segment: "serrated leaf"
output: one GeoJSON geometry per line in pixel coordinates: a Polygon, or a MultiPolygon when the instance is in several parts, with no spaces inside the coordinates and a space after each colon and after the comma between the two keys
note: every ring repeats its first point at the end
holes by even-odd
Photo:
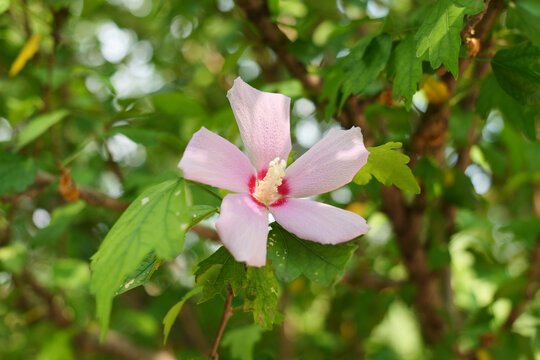
{"type": "Polygon", "coordinates": [[[540,47],[540,23],[538,20],[540,17],[540,3],[536,0],[520,0],[518,1],[509,3],[506,23],[509,28],[516,28],[522,32],[536,47],[540,47]]]}
{"type": "Polygon", "coordinates": [[[252,267],[248,267],[247,272],[246,297],[244,305],[244,310],[253,312],[254,323],[259,323],[264,329],[271,329],[274,323],[278,323],[282,320],[282,316],[278,311],[278,283],[274,273],[269,265],[260,268],[252,267]]]}
{"type": "Polygon", "coordinates": [[[393,85],[393,95],[399,97],[404,97],[407,110],[410,110],[413,96],[418,89],[418,84],[422,77],[422,60],[416,56],[416,42],[413,36],[409,35],[404,40],[399,43],[395,49],[395,77],[393,85]]]}
{"type": "Polygon", "coordinates": [[[213,254],[206,259],[200,262],[195,273],[195,278],[197,283],[203,286],[203,294],[198,303],[204,302],[219,294],[224,294],[228,286],[230,285],[234,295],[237,295],[246,283],[246,272],[244,264],[236,261],[226,248],[222,246],[213,254]]]}
{"type": "Polygon", "coordinates": [[[504,91],[518,102],[523,104],[536,103],[540,100],[540,48],[534,47],[528,42],[511,48],[498,51],[493,58],[491,62],[493,72],[498,83],[504,91]]]}
{"type": "Polygon", "coordinates": [[[408,156],[394,150],[401,148],[402,144],[397,142],[390,142],[380,146],[367,148],[370,154],[366,165],[357,173],[353,179],[354,182],[360,185],[364,185],[368,183],[373,176],[380,182],[387,186],[394,185],[403,190],[412,192],[416,194],[420,194],[420,188],[410,168],[406,165],[410,160],[408,156]]]}
{"type": "Polygon", "coordinates": [[[177,303],[168,311],[163,320],[163,327],[164,325],[163,331],[164,339],[163,344],[167,343],[168,336],[170,332],[171,328],[179,314],[185,302],[190,298],[202,292],[202,287],[195,287],[185,294],[179,302],[177,303]]]}
{"type": "Polygon", "coordinates": [[[268,257],[272,262],[272,266],[276,273],[279,279],[290,283],[302,274],[311,280],[324,285],[328,285],[335,279],[343,274],[345,266],[351,257],[357,246],[349,242],[336,245],[325,245],[314,242],[301,239],[286,230],[275,222],[271,224],[268,242],[268,257]]]}
{"type": "Polygon", "coordinates": [[[230,354],[232,359],[245,360],[253,360],[253,350],[255,345],[261,338],[264,331],[257,323],[243,327],[237,328],[227,331],[222,340],[222,346],[230,346],[230,354]]]}
{"type": "Polygon", "coordinates": [[[146,284],[149,280],[152,275],[162,262],[162,259],[156,256],[154,252],[151,252],[145,256],[145,257],[139,265],[134,272],[125,277],[115,294],[118,295],[137,287],[146,284]]]}
{"type": "Polygon", "coordinates": [[[387,34],[382,34],[376,37],[370,36],[365,36],[351,49],[351,53],[343,60],[344,82],[343,87],[343,95],[340,106],[341,108],[350,94],[358,94],[364,90],[367,86],[373,82],[384,68],[389,58],[392,46],[391,36],[387,34]]]}
{"type": "Polygon", "coordinates": [[[22,155],[5,152],[0,151],[0,196],[12,190],[20,192],[24,190],[33,183],[37,172],[37,167],[33,160],[22,155]]]}
{"type": "Polygon", "coordinates": [[[460,33],[463,23],[463,18],[465,14],[465,8],[456,6],[449,0],[439,0],[430,7],[426,14],[425,19],[415,36],[417,43],[416,57],[421,57],[427,52],[432,69],[436,69],[443,65],[457,78],[459,70],[458,63],[461,41],[460,33]]]}
{"type": "Polygon", "coordinates": [[[145,257],[153,250],[159,258],[172,259],[182,250],[184,236],[189,224],[189,214],[187,210],[184,180],[180,179],[167,181],[151,187],[146,190],[131,204],[114,225],[105,238],[98,251],[92,258],[92,270],[91,291],[96,295],[97,305],[97,316],[101,324],[103,337],[107,329],[112,305],[112,299],[125,277],[135,271],[145,257]]]}
{"type": "Polygon", "coordinates": [[[70,113],[66,110],[59,110],[52,112],[38,116],[31,120],[21,131],[18,136],[17,141],[15,147],[15,151],[18,151],[26,145],[44,133],[48,129],[66,117],[70,113]]]}
{"type": "Polygon", "coordinates": [[[500,110],[505,121],[524,133],[530,140],[536,140],[535,117],[538,112],[537,106],[525,106],[520,104],[504,91],[501,88],[493,75],[488,75],[482,83],[476,105],[477,112],[485,118],[487,118],[491,110],[496,109],[500,110]]]}

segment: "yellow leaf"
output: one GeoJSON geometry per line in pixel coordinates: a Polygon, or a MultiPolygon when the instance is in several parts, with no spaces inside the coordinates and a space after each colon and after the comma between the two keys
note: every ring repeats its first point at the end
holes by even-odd
{"type": "Polygon", "coordinates": [[[351,202],[345,209],[345,210],[353,212],[361,216],[365,216],[366,208],[365,204],[358,202],[351,202]]]}
{"type": "Polygon", "coordinates": [[[39,47],[39,43],[41,39],[41,34],[33,34],[21,50],[14,62],[13,62],[9,71],[9,76],[12,77],[16,76],[24,67],[27,61],[33,57],[37,51],[39,47]]]}
{"type": "Polygon", "coordinates": [[[481,348],[475,352],[475,354],[477,359],[480,360],[491,360],[491,356],[490,355],[485,349],[481,348]]]}
{"type": "Polygon", "coordinates": [[[436,104],[440,104],[447,100],[449,96],[449,91],[447,85],[443,82],[431,76],[427,76],[427,79],[425,80],[423,89],[430,103],[436,104]]]}

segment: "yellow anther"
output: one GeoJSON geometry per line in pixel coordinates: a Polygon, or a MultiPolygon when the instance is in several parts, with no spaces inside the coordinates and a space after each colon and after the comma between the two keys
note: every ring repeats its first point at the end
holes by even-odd
{"type": "Polygon", "coordinates": [[[263,204],[268,205],[280,198],[280,195],[278,193],[278,187],[282,184],[282,180],[285,174],[286,162],[278,157],[269,163],[269,168],[266,175],[263,180],[257,180],[256,188],[253,194],[254,197],[263,204]]]}

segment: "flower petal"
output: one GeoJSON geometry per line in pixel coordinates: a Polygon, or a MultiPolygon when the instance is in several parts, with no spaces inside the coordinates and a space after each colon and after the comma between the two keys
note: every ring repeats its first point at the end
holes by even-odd
{"type": "Polygon", "coordinates": [[[203,127],[194,134],[188,145],[178,166],[184,173],[186,179],[196,181],[213,186],[236,192],[248,192],[248,185],[250,178],[256,173],[248,158],[234,145],[222,137],[203,127]]]}
{"type": "Polygon", "coordinates": [[[286,169],[285,178],[287,182],[289,191],[288,195],[294,197],[307,197],[334,190],[350,182],[356,173],[366,164],[369,153],[364,146],[362,133],[360,128],[354,127],[348,130],[331,129],[323,138],[286,169]]]}
{"type": "Polygon", "coordinates": [[[365,233],[372,228],[367,224],[365,219],[355,213],[322,203],[310,200],[304,199],[287,198],[281,205],[270,207],[270,211],[278,223],[286,229],[297,236],[302,239],[309,240],[324,244],[336,244],[350,240],[365,233]]]}
{"type": "Polygon", "coordinates": [[[228,91],[227,95],[234,113],[247,154],[256,168],[257,172],[268,168],[269,163],[277,157],[286,160],[291,149],[289,111],[290,113],[290,98],[280,94],[262,92],[250,86],[239,77],[234,82],[233,87],[228,91]]]}
{"type": "Polygon", "coordinates": [[[224,199],[221,206],[220,215],[216,223],[216,229],[224,245],[234,257],[237,261],[246,263],[247,265],[259,267],[264,266],[266,262],[266,247],[268,232],[268,213],[265,207],[258,204],[247,194],[228,194],[224,199]]]}

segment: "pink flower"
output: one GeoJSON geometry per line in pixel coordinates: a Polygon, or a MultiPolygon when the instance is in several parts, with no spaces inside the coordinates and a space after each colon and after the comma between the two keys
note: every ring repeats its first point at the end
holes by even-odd
{"type": "Polygon", "coordinates": [[[178,166],[183,170],[185,178],[228,190],[237,193],[226,195],[221,206],[220,216],[216,223],[216,229],[223,243],[236,260],[251,266],[264,266],[266,262],[268,227],[268,211],[286,229],[300,238],[326,244],[336,244],[350,240],[367,232],[370,228],[362,217],[354,213],[322,203],[302,198],[332,191],[350,182],[353,177],[366,162],[369,154],[364,145],[361,130],[357,127],[347,130],[332,129],[322,139],[286,169],[286,163],[291,148],[289,110],[290,98],[280,94],[262,92],[250,86],[238,77],[227,95],[237,121],[248,157],[230,142],[203,127],[193,135],[178,166]]]}

